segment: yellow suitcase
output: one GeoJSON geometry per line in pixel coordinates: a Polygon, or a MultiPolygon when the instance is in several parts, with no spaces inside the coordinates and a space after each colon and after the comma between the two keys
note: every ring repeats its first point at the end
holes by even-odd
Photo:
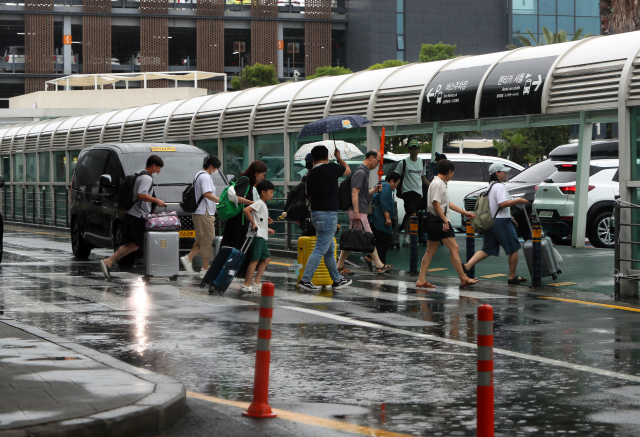
{"type": "MultiPolygon", "coordinates": [[[[298,282],[301,280],[307,263],[307,261],[315,246],[316,242],[316,237],[303,237],[298,238],[298,254],[297,263],[303,265],[303,269],[299,270],[298,278],[298,282]]],[[[316,286],[332,285],[333,281],[329,274],[325,264],[324,259],[322,259],[318,267],[311,280],[312,283],[316,286]]],[[[334,257],[337,257],[337,250],[334,249],[334,257]]],[[[336,245],[336,241],[334,237],[334,246],[336,245]]]]}

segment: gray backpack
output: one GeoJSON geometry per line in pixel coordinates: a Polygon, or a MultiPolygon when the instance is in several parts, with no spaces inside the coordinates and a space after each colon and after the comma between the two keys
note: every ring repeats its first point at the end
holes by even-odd
{"type": "Polygon", "coordinates": [[[488,197],[489,193],[496,182],[493,182],[487,191],[480,194],[478,197],[474,210],[476,217],[471,220],[471,225],[475,232],[482,233],[486,233],[493,225],[498,212],[499,212],[501,208],[499,208],[495,215],[491,217],[490,206],[488,197]]]}

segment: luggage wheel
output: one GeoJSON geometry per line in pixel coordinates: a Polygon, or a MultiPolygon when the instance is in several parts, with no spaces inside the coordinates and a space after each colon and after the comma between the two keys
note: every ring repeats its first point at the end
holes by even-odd
{"type": "Polygon", "coordinates": [[[174,275],[170,277],[170,281],[177,281],[178,279],[178,275],[174,275]]]}
{"type": "Polygon", "coordinates": [[[553,280],[557,280],[558,279],[558,275],[557,274],[553,274],[552,277],[553,280]]]}
{"type": "MultiPolygon", "coordinates": [[[[208,291],[210,296],[211,295],[214,293],[215,289],[215,288],[212,283],[212,286],[211,284],[208,291]]],[[[204,284],[201,284],[202,287],[204,287],[204,284]]]]}
{"type": "Polygon", "coordinates": [[[218,291],[218,295],[221,296],[223,296],[225,292],[226,291],[218,291]]]}

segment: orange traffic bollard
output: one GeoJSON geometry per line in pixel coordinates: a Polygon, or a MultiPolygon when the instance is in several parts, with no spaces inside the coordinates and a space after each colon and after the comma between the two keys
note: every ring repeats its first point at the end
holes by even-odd
{"type": "Polygon", "coordinates": [[[478,373],[477,392],[477,437],[494,437],[494,398],[493,375],[493,309],[491,305],[484,304],[478,307],[478,334],[477,347],[478,351],[477,366],[478,373]]]}
{"type": "Polygon", "coordinates": [[[261,293],[256,358],[256,362],[254,382],[253,400],[247,411],[241,413],[245,416],[259,418],[275,418],[276,414],[271,409],[268,403],[268,392],[270,357],[270,347],[274,292],[274,283],[267,282],[262,285],[261,293]]]}

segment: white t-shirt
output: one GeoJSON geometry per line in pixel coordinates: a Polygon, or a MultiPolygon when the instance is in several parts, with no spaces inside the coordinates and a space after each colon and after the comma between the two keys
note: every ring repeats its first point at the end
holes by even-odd
{"type": "Polygon", "coordinates": [[[491,215],[496,218],[511,218],[510,208],[504,208],[500,209],[499,204],[507,201],[512,199],[508,193],[506,188],[504,184],[496,182],[491,184],[493,184],[488,196],[491,215]],[[500,210],[498,213],[498,208],[500,210]]]}
{"type": "Polygon", "coordinates": [[[448,221],[450,221],[450,210],[449,205],[450,201],[448,193],[447,184],[440,177],[436,176],[431,183],[429,187],[428,194],[428,202],[427,211],[437,216],[437,214],[433,205],[433,201],[438,201],[448,221]]]}
{"type": "Polygon", "coordinates": [[[403,192],[414,191],[422,196],[422,178],[425,174],[425,171],[422,159],[418,158],[415,162],[409,157],[401,161],[396,167],[396,171],[401,175],[405,174],[402,184],[402,188],[403,192]]]}
{"type": "MultiPolygon", "coordinates": [[[[196,201],[199,200],[202,195],[209,192],[216,196],[216,190],[211,176],[206,171],[202,170],[196,174],[194,180],[197,178],[196,184],[194,186],[196,201]]],[[[205,215],[205,210],[211,216],[215,215],[216,210],[216,206],[215,202],[204,197],[203,198],[194,214],[201,215],[205,215]]]]}
{"type": "MultiPolygon", "coordinates": [[[[249,206],[254,210],[251,211],[251,215],[256,224],[258,228],[257,232],[256,237],[260,237],[264,239],[264,240],[268,240],[268,207],[261,198],[249,206]]],[[[252,228],[250,224],[247,236],[248,237],[252,231],[252,228]]]]}

